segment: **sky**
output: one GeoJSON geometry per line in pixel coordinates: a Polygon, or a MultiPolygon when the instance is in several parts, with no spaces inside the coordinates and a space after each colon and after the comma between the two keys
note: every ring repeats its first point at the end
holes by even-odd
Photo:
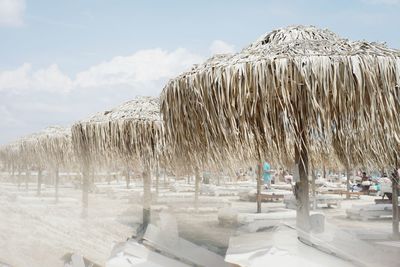
{"type": "Polygon", "coordinates": [[[400,48],[400,0],[249,0],[245,1],[227,0],[168,0],[20,0],[0,0],[0,145],[52,125],[68,126],[97,112],[109,109],[138,95],[158,95],[167,81],[214,54],[238,52],[263,34],[274,29],[296,24],[311,25],[332,30],[341,36],[353,40],[362,40],[386,42],[389,47],[400,48]]]}

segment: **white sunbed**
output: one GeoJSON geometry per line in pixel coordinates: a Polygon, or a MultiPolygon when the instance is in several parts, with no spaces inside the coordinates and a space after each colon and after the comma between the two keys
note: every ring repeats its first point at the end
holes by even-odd
{"type": "Polygon", "coordinates": [[[259,232],[232,237],[230,238],[228,250],[226,254],[225,261],[239,266],[254,267],[275,266],[296,267],[300,266],[315,267],[319,266],[330,267],[334,267],[338,266],[347,267],[354,266],[348,262],[325,253],[304,244],[298,240],[296,230],[290,229],[286,227],[281,228],[277,231],[271,232],[259,232]]]}
{"type": "Polygon", "coordinates": [[[346,210],[346,214],[348,218],[355,219],[367,220],[372,219],[377,219],[387,217],[391,217],[392,215],[392,204],[368,204],[364,205],[354,205],[350,208],[346,210]]]}
{"type": "MultiPolygon", "coordinates": [[[[329,207],[333,206],[340,207],[342,199],[342,197],[337,195],[331,194],[322,194],[320,195],[316,195],[315,197],[315,201],[314,200],[314,196],[310,196],[310,205],[312,208],[314,204],[316,201],[316,206],[321,205],[325,205],[329,207]]],[[[287,195],[284,197],[284,201],[286,208],[295,209],[297,205],[297,201],[294,195],[287,195]]]]}

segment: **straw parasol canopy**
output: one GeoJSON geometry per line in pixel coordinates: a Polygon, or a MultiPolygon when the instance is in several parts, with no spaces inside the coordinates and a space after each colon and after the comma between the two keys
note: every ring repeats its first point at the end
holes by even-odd
{"type": "Polygon", "coordinates": [[[35,168],[38,172],[38,181],[37,194],[40,195],[41,191],[42,177],[42,173],[45,168],[49,168],[55,170],[55,193],[56,201],[58,201],[58,193],[59,171],[60,166],[71,166],[75,163],[71,143],[71,129],[58,126],[51,126],[41,131],[24,137],[14,142],[7,145],[0,149],[0,153],[12,170],[13,175],[16,166],[20,172],[23,167],[28,171],[35,168]]]}
{"type": "Polygon", "coordinates": [[[72,148],[71,137],[71,127],[50,126],[39,132],[32,134],[21,139],[21,149],[20,153],[24,156],[24,161],[36,167],[38,171],[38,184],[37,193],[39,196],[41,192],[42,174],[42,170],[47,167],[54,170],[55,180],[55,196],[56,202],[58,202],[59,174],[59,168],[62,166],[71,166],[74,164],[75,160],[72,148]]]}
{"type": "Polygon", "coordinates": [[[0,150],[3,157],[5,159],[16,164],[29,165],[34,165],[40,168],[48,167],[49,165],[53,166],[57,166],[69,164],[72,164],[74,160],[71,145],[71,130],[68,128],[57,126],[50,126],[39,132],[25,136],[7,145],[3,146],[0,150]]]}
{"type": "MultiPolygon", "coordinates": [[[[149,97],[137,97],[109,111],[98,113],[87,120],[81,121],[73,125],[72,130],[72,137],[75,150],[77,154],[83,161],[84,168],[88,168],[88,165],[96,161],[107,160],[123,160],[135,166],[143,169],[144,194],[143,207],[143,224],[145,228],[150,220],[151,188],[151,180],[150,171],[163,157],[163,149],[164,137],[162,120],[160,115],[159,102],[159,98],[149,97]]],[[[86,213],[88,199],[87,194],[87,182],[84,181],[83,199],[84,205],[84,213],[86,213]]]]}
{"type": "MultiPolygon", "coordinates": [[[[308,157],[315,158],[321,154],[328,155],[336,152],[338,159],[344,159],[343,154],[348,153],[354,163],[360,164],[391,165],[395,164],[400,141],[400,121],[397,116],[400,110],[400,51],[388,48],[383,44],[347,40],[330,31],[310,26],[293,26],[272,31],[264,35],[237,54],[214,57],[172,80],[165,86],[161,98],[161,109],[165,124],[166,140],[178,155],[183,154],[193,160],[202,160],[203,155],[214,154],[215,150],[227,149],[231,151],[240,146],[243,151],[254,142],[255,151],[248,150],[247,154],[259,159],[274,157],[283,162],[298,162],[303,178],[307,173],[308,157]]],[[[309,188],[305,179],[303,191],[309,188]]],[[[309,209],[305,204],[304,208],[307,214],[309,209]]]]}
{"type": "Polygon", "coordinates": [[[136,98],[110,110],[98,113],[86,120],[79,121],[73,125],[72,130],[74,149],[80,157],[88,161],[92,161],[110,159],[126,159],[131,161],[142,168],[145,165],[150,167],[161,158],[163,142],[163,127],[159,109],[159,99],[152,97],[136,97],[136,98]]]}
{"type": "Polygon", "coordinates": [[[7,168],[12,170],[13,171],[18,167],[20,166],[22,162],[20,159],[21,156],[20,151],[20,145],[21,145],[19,141],[14,141],[14,142],[4,145],[3,144],[0,148],[0,159],[7,168]]]}
{"type": "MultiPolygon", "coordinates": [[[[252,138],[257,144],[258,155],[269,155],[271,150],[278,153],[273,156],[285,159],[294,159],[294,152],[292,140],[301,141],[300,133],[296,132],[300,119],[307,129],[307,147],[312,146],[317,154],[331,149],[333,135],[350,134],[354,141],[353,147],[365,147],[360,141],[368,140],[371,136],[387,138],[391,133],[394,140],[400,140],[398,131],[388,131],[398,129],[399,125],[395,111],[399,109],[400,52],[377,43],[354,42],[341,38],[329,30],[324,30],[311,26],[294,26],[276,30],[262,36],[255,42],[237,54],[217,56],[170,81],[164,89],[161,100],[168,141],[174,144],[177,151],[189,153],[192,158],[198,157],[193,152],[199,149],[214,152],[212,147],[216,142],[219,147],[234,147],[243,142],[249,143],[252,138]],[[384,119],[379,125],[386,127],[381,129],[371,123],[384,119]],[[367,137],[363,140],[357,134],[361,134],[367,137]],[[386,134],[381,133],[383,129],[388,130],[386,134]],[[381,115],[381,117],[374,117],[370,114],[381,115]],[[187,149],[195,145],[196,149],[187,149]],[[349,128],[355,132],[348,132],[349,128]]],[[[363,149],[353,153],[358,161],[366,160],[363,149]]]]}
{"type": "Polygon", "coordinates": [[[74,158],[72,150],[71,135],[71,128],[58,126],[50,126],[39,132],[32,134],[21,139],[21,152],[24,156],[26,161],[44,167],[48,165],[52,167],[57,168],[62,165],[73,164],[74,158]]]}

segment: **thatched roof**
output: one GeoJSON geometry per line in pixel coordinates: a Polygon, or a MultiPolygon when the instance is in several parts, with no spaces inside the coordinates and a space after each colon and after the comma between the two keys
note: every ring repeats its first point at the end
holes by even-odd
{"type": "Polygon", "coordinates": [[[19,140],[14,142],[0,146],[0,159],[3,163],[4,164],[9,166],[10,167],[13,165],[15,167],[22,162],[19,161],[20,155],[20,144],[19,140]]]}
{"type": "Polygon", "coordinates": [[[13,164],[21,166],[34,165],[42,168],[50,166],[56,166],[68,164],[72,164],[74,160],[71,144],[71,129],[58,126],[51,126],[41,131],[21,138],[0,148],[0,153],[2,156],[2,160],[8,162],[8,164],[13,164]]]}
{"type": "Polygon", "coordinates": [[[24,156],[25,160],[33,164],[39,164],[42,166],[50,165],[55,166],[63,165],[72,163],[74,160],[72,151],[71,134],[71,128],[58,126],[50,126],[41,131],[25,137],[20,140],[21,146],[21,154],[24,156]]]}
{"type": "Polygon", "coordinates": [[[88,162],[103,161],[109,159],[121,159],[132,162],[136,161],[140,164],[151,164],[155,160],[159,159],[162,152],[163,140],[163,128],[162,121],[159,110],[159,102],[158,98],[148,97],[136,97],[136,98],[108,111],[98,113],[86,120],[80,121],[73,125],[72,130],[73,143],[76,151],[80,157],[88,162]]]}
{"type": "Polygon", "coordinates": [[[340,160],[347,161],[349,157],[353,163],[393,164],[400,141],[400,121],[397,117],[400,111],[400,51],[388,48],[383,44],[360,41],[350,41],[340,37],[328,30],[324,30],[311,26],[292,26],[267,33],[237,54],[217,56],[170,81],[164,89],[161,98],[161,109],[164,119],[167,142],[174,148],[176,154],[200,162],[208,155],[217,155],[222,162],[224,159],[221,150],[234,151],[238,148],[255,158],[275,157],[284,162],[294,161],[294,142],[303,142],[311,157],[317,158],[321,154],[328,155],[334,152],[340,160]],[[300,132],[300,124],[306,132],[300,132]]]}

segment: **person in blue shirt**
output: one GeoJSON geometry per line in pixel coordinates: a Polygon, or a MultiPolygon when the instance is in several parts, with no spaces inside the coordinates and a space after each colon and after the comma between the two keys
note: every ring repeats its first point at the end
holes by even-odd
{"type": "Polygon", "coordinates": [[[266,188],[269,188],[271,183],[272,178],[271,171],[271,167],[269,163],[265,162],[263,164],[263,178],[264,184],[266,188]]]}

